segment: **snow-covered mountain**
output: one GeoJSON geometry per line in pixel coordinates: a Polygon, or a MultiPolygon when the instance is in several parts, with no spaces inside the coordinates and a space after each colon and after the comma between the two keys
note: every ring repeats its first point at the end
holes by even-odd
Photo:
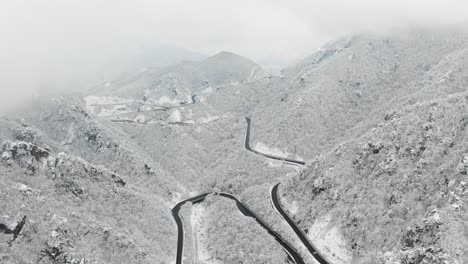
{"type": "MultiPolygon", "coordinates": [[[[288,75],[276,84],[284,89],[269,100],[263,100],[263,105],[256,108],[253,116],[263,131],[254,136],[254,140],[258,140],[269,145],[278,147],[298,156],[310,159],[347,139],[358,136],[379,123],[384,115],[393,107],[404,104],[413,93],[429,83],[443,82],[446,74],[453,74],[466,66],[460,60],[467,44],[466,35],[458,32],[418,31],[389,37],[358,36],[339,40],[326,46],[297,65],[284,71],[288,75]]],[[[461,85],[451,89],[461,91],[465,88],[461,85]]]]}
{"type": "MultiPolygon", "coordinates": [[[[326,45],[294,66],[284,69],[280,76],[271,76],[255,63],[236,54],[224,52],[199,61],[187,61],[164,67],[150,67],[135,74],[107,82],[80,97],[68,96],[40,99],[20,112],[0,117],[0,225],[0,263],[175,263],[177,234],[171,210],[178,201],[206,192],[228,192],[237,196],[296,249],[306,263],[316,263],[303,244],[271,206],[270,189],[279,182],[281,202],[293,219],[330,263],[385,264],[408,263],[468,263],[466,231],[468,192],[467,182],[468,154],[467,132],[468,116],[468,39],[465,33],[456,31],[416,30],[384,37],[363,35],[339,39],[326,45]],[[246,116],[251,118],[250,147],[268,156],[257,155],[246,148],[246,116]],[[302,169],[267,155],[306,161],[302,169]],[[3,230],[14,230],[26,215],[26,221],[17,238],[3,230]]],[[[217,196],[208,196],[202,204],[183,206],[180,213],[185,226],[184,263],[288,263],[287,256],[273,238],[252,219],[240,215],[236,205],[217,196]]]]}
{"type": "Polygon", "coordinates": [[[227,52],[222,52],[213,56],[200,61],[185,61],[172,66],[155,68],[147,68],[136,74],[126,78],[105,83],[98,93],[101,94],[150,100],[161,103],[177,103],[184,100],[189,101],[192,94],[207,93],[221,87],[254,81],[268,76],[264,70],[252,61],[238,55],[227,52]]]}

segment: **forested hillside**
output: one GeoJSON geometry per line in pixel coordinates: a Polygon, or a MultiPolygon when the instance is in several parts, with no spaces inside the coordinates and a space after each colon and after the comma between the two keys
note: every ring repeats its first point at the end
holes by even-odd
{"type": "Polygon", "coordinates": [[[376,264],[467,263],[467,233],[468,110],[468,39],[465,33],[453,30],[420,29],[391,35],[359,35],[336,40],[275,76],[271,76],[253,61],[229,52],[223,52],[199,61],[187,61],[165,67],[149,67],[133,75],[118,78],[76,95],[58,95],[52,98],[38,97],[32,104],[0,116],[0,263],[175,263],[181,233],[183,238],[182,263],[218,264],[223,263],[291,263],[291,258],[269,232],[270,227],[306,263],[315,263],[314,256],[272,205],[271,187],[279,183],[280,203],[321,254],[331,263],[376,264]],[[189,201],[179,210],[184,232],[180,233],[173,208],[177,203],[206,192],[232,194],[264,221],[268,228],[263,227],[232,201],[213,194],[194,206],[189,201]],[[246,118],[250,118],[251,126],[248,132],[246,118]]]}

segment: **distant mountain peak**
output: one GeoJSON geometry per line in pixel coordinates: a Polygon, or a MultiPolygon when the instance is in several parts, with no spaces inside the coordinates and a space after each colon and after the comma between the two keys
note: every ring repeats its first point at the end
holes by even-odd
{"type": "Polygon", "coordinates": [[[222,61],[231,62],[236,61],[243,62],[248,64],[252,64],[254,66],[258,64],[256,63],[250,59],[247,58],[232,52],[224,51],[222,51],[206,59],[205,61],[222,61]]]}
{"type": "Polygon", "coordinates": [[[227,51],[222,51],[212,56],[213,57],[243,57],[235,53],[227,51]]]}

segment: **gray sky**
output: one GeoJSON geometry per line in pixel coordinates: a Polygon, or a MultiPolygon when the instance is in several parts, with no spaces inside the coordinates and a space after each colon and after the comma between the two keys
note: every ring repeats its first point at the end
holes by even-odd
{"type": "Polygon", "coordinates": [[[127,53],[139,46],[154,43],[172,44],[207,54],[213,54],[225,49],[259,61],[270,59],[294,60],[314,52],[322,43],[338,36],[364,31],[385,32],[410,26],[445,25],[464,22],[468,19],[468,1],[463,0],[253,0],[47,0],[0,0],[0,74],[1,104],[29,93],[38,86],[45,86],[67,77],[85,75],[115,56],[127,53]],[[21,90],[21,96],[15,96],[21,90]]]}

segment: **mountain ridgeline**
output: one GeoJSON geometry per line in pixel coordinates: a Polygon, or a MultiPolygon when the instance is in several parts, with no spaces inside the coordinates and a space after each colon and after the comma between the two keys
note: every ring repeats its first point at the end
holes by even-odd
{"type": "Polygon", "coordinates": [[[420,29],[386,36],[359,35],[334,41],[277,75],[269,74],[253,61],[232,53],[225,52],[195,61],[185,61],[162,67],[151,65],[144,69],[107,82],[77,96],[58,95],[54,98],[41,98],[20,110],[0,116],[0,263],[93,263],[174,263],[178,262],[211,264],[226,263],[287,263],[292,260],[314,264],[317,258],[335,264],[376,264],[468,263],[468,212],[468,35],[460,31],[420,29]],[[212,193],[196,203],[180,202],[204,193],[212,193]],[[256,217],[241,213],[239,203],[256,217]],[[218,194],[230,194],[234,202],[218,194]],[[170,211],[176,208],[176,222],[170,211]]]}

